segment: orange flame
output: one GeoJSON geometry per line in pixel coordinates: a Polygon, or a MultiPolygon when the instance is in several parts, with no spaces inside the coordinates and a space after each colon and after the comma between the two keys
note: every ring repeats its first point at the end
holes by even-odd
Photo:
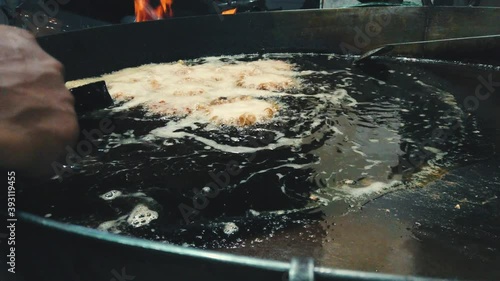
{"type": "Polygon", "coordinates": [[[229,15],[236,14],[237,10],[237,8],[232,8],[234,9],[230,9],[222,12],[223,15],[229,15]]]}
{"type": "Polygon", "coordinates": [[[135,10],[136,22],[140,22],[154,20],[162,19],[166,17],[172,17],[173,13],[172,6],[173,0],[162,0],[158,7],[154,8],[150,5],[149,0],[135,0],[134,4],[135,6],[135,10]]]}

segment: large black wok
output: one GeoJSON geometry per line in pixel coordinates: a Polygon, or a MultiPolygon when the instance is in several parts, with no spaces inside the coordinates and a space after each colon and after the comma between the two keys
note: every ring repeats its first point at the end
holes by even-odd
{"type": "MultiPolygon", "coordinates": [[[[367,271],[466,279],[499,279],[500,273],[496,266],[500,257],[500,199],[498,146],[500,142],[499,111],[500,102],[498,90],[473,113],[482,130],[487,132],[491,145],[488,157],[474,160],[431,183],[431,187],[398,191],[380,198],[374,198],[356,211],[340,216],[330,216],[346,206],[331,206],[318,215],[333,227],[330,233],[323,233],[330,242],[330,246],[287,241],[289,236],[279,237],[257,248],[224,249],[226,252],[286,261],[295,256],[312,256],[322,265],[367,271]],[[457,212],[459,203],[468,208],[466,212],[457,212]]],[[[459,8],[371,8],[277,12],[244,14],[228,17],[210,16],[104,27],[38,38],[45,50],[64,63],[68,80],[88,77],[147,63],[168,62],[205,56],[247,53],[298,52],[358,54],[383,44],[448,38],[500,34],[499,9],[459,8]],[[387,24],[379,32],[360,35],[359,30],[373,23],[375,18],[387,24]]],[[[73,225],[64,224],[23,211],[17,230],[16,279],[9,275],[1,280],[200,280],[311,280],[313,274],[317,280],[416,280],[420,279],[311,267],[310,261],[294,260],[292,264],[180,247],[105,233],[73,225]]],[[[475,88],[479,74],[500,82],[499,38],[481,41],[407,48],[389,54],[418,58],[457,61],[463,65],[432,61],[412,62],[447,81],[454,81],[456,99],[463,102],[475,88]]],[[[376,76],[387,60],[378,59],[365,65],[365,71],[376,76]]],[[[41,183],[39,201],[44,201],[41,183]]]]}

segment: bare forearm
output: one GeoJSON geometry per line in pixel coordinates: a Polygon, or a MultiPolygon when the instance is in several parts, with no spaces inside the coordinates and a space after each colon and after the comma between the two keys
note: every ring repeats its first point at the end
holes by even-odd
{"type": "Polygon", "coordinates": [[[56,116],[47,110],[35,110],[31,113],[27,112],[22,114],[30,115],[33,114],[33,119],[26,116],[16,116],[16,118],[8,120],[2,120],[0,123],[0,167],[5,168],[12,169],[33,177],[48,176],[51,174],[51,164],[64,156],[65,147],[73,145],[78,135],[67,133],[76,131],[74,125],[71,121],[66,124],[61,124],[61,120],[70,120],[74,117],[70,114],[58,113],[56,116]],[[26,125],[27,119],[32,119],[30,125],[26,125]],[[56,128],[53,124],[59,124],[56,128]]]}
{"type": "Polygon", "coordinates": [[[17,169],[33,176],[50,175],[52,162],[63,156],[66,147],[73,145],[78,136],[78,127],[71,94],[65,87],[62,75],[62,65],[42,50],[31,35],[21,30],[0,26],[0,35],[3,39],[0,43],[0,168],[11,169],[17,169]]]}

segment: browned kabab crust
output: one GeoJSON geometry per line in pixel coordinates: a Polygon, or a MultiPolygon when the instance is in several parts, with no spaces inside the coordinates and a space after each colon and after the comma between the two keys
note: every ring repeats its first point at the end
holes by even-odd
{"type": "MultiPolygon", "coordinates": [[[[96,79],[104,79],[113,98],[122,102],[125,109],[140,106],[155,114],[193,117],[200,121],[204,121],[220,124],[236,126],[249,126],[259,122],[265,122],[271,119],[279,112],[280,108],[278,104],[270,99],[298,85],[293,66],[285,62],[276,60],[263,60],[251,62],[224,63],[214,58],[209,58],[207,63],[189,66],[182,62],[175,63],[146,65],[135,68],[125,69],[96,79]]],[[[90,80],[68,82],[69,87],[83,83],[90,80]]]]}

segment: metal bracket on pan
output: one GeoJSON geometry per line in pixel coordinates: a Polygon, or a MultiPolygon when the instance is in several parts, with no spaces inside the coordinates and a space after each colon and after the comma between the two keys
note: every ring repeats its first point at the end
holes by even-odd
{"type": "Polygon", "coordinates": [[[291,266],[289,272],[288,281],[314,281],[314,260],[311,258],[293,258],[291,261],[291,266]]]}

